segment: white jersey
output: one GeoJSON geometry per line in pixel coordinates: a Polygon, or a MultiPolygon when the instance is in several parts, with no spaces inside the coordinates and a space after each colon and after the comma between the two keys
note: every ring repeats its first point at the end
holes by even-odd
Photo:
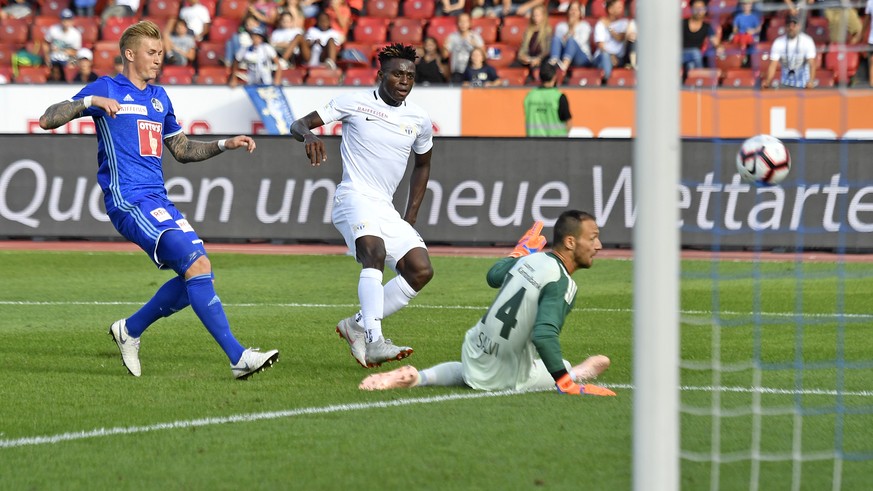
{"type": "Polygon", "coordinates": [[[373,198],[391,201],[396,190],[406,170],[411,150],[420,155],[428,152],[433,146],[432,122],[424,109],[406,100],[399,106],[390,106],[379,97],[377,89],[341,95],[316,111],[325,124],[335,121],[342,121],[341,155],[343,166],[343,175],[338,190],[352,190],[373,198]]]}
{"type": "Polygon", "coordinates": [[[816,47],[813,39],[808,35],[804,33],[800,33],[793,39],[789,39],[787,35],[780,36],[776,38],[771,46],[770,57],[771,61],[781,61],[782,66],[790,70],[798,70],[804,67],[807,62],[816,58],[816,47]]]}

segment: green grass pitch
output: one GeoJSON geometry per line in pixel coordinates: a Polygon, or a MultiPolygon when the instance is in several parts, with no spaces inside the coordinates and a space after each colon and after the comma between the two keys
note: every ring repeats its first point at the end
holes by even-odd
{"type": "MultiPolygon", "coordinates": [[[[142,339],[142,378],[129,377],[107,332],[110,323],[135,311],[169,276],[153,269],[142,253],[0,252],[0,489],[416,489],[524,489],[615,490],[631,488],[633,380],[632,261],[599,258],[591,270],[576,272],[579,296],[561,337],[565,357],[574,363],[593,353],[610,355],[614,365],[599,381],[617,391],[616,398],[578,398],[549,393],[487,395],[459,388],[428,388],[367,393],[356,388],[368,371],[358,366],[334,331],[336,321],[355,312],[358,266],[349,257],[212,254],[217,289],[238,339],[246,346],[281,349],[279,364],[245,382],[233,381],[227,360],[190,309],[154,324],[142,339]]],[[[761,489],[790,489],[791,480],[800,478],[800,489],[833,489],[835,445],[849,456],[873,452],[873,310],[873,264],[683,261],[682,293],[681,448],[690,458],[682,460],[682,489],[748,489],[754,472],[761,489]],[[755,469],[744,456],[753,447],[764,456],[805,455],[804,461],[765,460],[755,469]],[[715,444],[724,462],[717,466],[707,461],[715,444]],[[756,352],[765,369],[755,372],[749,363],[756,352]],[[723,365],[720,371],[710,370],[714,358],[723,365]]],[[[386,335],[417,350],[408,361],[419,368],[458,358],[463,334],[483,312],[494,294],[483,278],[495,258],[434,257],[436,277],[410,307],[384,321],[386,335]]],[[[869,489],[873,461],[845,460],[838,471],[842,490],[869,489]]]]}

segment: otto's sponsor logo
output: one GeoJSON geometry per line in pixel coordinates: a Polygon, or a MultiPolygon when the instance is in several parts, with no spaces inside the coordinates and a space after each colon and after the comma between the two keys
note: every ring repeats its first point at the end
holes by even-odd
{"type": "Polygon", "coordinates": [[[144,120],[138,120],[137,125],[139,144],[140,156],[155,157],[161,158],[162,154],[162,123],[144,120]]]}
{"type": "Polygon", "coordinates": [[[121,104],[121,107],[117,114],[128,114],[147,115],[148,112],[146,107],[142,105],[138,104],[121,104]]]}

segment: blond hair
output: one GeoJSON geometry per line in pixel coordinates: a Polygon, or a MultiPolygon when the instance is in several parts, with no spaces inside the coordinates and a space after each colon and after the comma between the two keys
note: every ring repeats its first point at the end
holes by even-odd
{"type": "Polygon", "coordinates": [[[125,60],[124,53],[126,49],[130,49],[134,50],[138,47],[140,39],[145,38],[160,40],[162,39],[160,30],[154,22],[146,20],[147,21],[141,21],[126,28],[121,37],[119,43],[120,50],[122,55],[125,60]]]}

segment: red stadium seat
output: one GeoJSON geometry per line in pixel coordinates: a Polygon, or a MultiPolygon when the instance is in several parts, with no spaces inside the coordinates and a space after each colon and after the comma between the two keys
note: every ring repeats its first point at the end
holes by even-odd
{"type": "Polygon", "coordinates": [[[507,86],[521,86],[525,85],[526,77],[527,79],[528,69],[523,67],[501,67],[495,69],[499,79],[507,86]]]}
{"type": "Polygon", "coordinates": [[[100,39],[104,41],[119,41],[125,29],[139,20],[134,17],[109,17],[106,21],[101,30],[100,39]]]}
{"type": "Polygon", "coordinates": [[[280,83],[284,86],[303,86],[306,74],[306,68],[293,68],[282,70],[280,77],[280,83]]]}
{"type": "Polygon", "coordinates": [[[773,42],[776,38],[785,34],[787,30],[786,24],[779,23],[775,23],[771,22],[771,23],[767,29],[765,37],[766,37],[766,41],[773,42]]]}
{"type": "MultiPolygon", "coordinates": [[[[146,9],[146,15],[153,18],[168,19],[177,17],[181,6],[180,0],[149,0],[146,9]]],[[[159,27],[167,24],[165,23],[158,23],[159,27]]]]}
{"type": "Polygon", "coordinates": [[[216,17],[217,5],[217,0],[200,0],[200,2],[203,6],[207,8],[211,18],[216,17]]]}
{"type": "Polygon", "coordinates": [[[722,81],[722,87],[739,88],[752,88],[757,86],[757,77],[753,69],[748,69],[740,68],[727,70],[722,81]]]}
{"type": "Polygon", "coordinates": [[[596,86],[601,86],[603,81],[603,76],[601,70],[597,68],[584,68],[572,67],[567,80],[567,85],[572,86],[581,86],[585,87],[596,86]]]}
{"type": "Polygon", "coordinates": [[[73,24],[82,34],[82,42],[84,46],[89,46],[95,43],[99,38],[100,29],[98,17],[74,17],[73,24]]]}
{"type": "Polygon", "coordinates": [[[457,31],[457,22],[455,18],[450,16],[445,16],[443,17],[436,17],[429,20],[426,30],[426,36],[434,38],[440,46],[443,46],[448,35],[457,31]]]}
{"type": "Polygon", "coordinates": [[[395,19],[398,17],[400,4],[398,0],[368,0],[366,7],[367,16],[386,19],[395,19]]]}
{"type": "Polygon", "coordinates": [[[387,41],[387,19],[368,17],[359,17],[355,23],[353,30],[353,38],[355,42],[364,43],[382,43],[387,41]]]}
{"type": "Polygon", "coordinates": [[[117,42],[111,41],[99,41],[94,44],[93,50],[93,63],[95,72],[100,72],[100,68],[105,71],[111,70],[114,66],[114,58],[120,54],[118,43],[117,42]]]}
{"type": "Polygon", "coordinates": [[[240,21],[237,19],[221,17],[216,17],[212,19],[208,36],[209,41],[217,43],[224,43],[235,34],[240,25],[240,21]]]}
{"type": "Polygon", "coordinates": [[[587,7],[587,16],[590,17],[601,18],[606,16],[606,0],[589,0],[587,7]]]}
{"type": "Polygon", "coordinates": [[[805,31],[812,38],[816,45],[826,45],[830,43],[830,37],[829,24],[827,19],[823,17],[817,17],[807,16],[807,23],[805,31]]]}
{"type": "Polygon", "coordinates": [[[484,17],[471,19],[471,29],[479,33],[486,45],[497,42],[497,35],[499,22],[499,18],[484,17]]]}
{"type": "Polygon", "coordinates": [[[825,69],[816,70],[814,85],[818,88],[832,88],[836,85],[835,80],[835,74],[833,71],[825,69]]]}
{"type": "Polygon", "coordinates": [[[47,32],[51,26],[59,22],[57,17],[41,16],[37,16],[32,19],[32,23],[30,25],[30,29],[29,40],[45,40],[47,32]]]}
{"type": "Polygon", "coordinates": [[[851,47],[844,45],[831,44],[824,61],[825,68],[834,72],[837,83],[849,83],[859,68],[860,56],[859,51],[850,51],[851,47]]]}
{"type": "Polygon", "coordinates": [[[614,69],[607,81],[607,86],[614,87],[632,87],[636,86],[636,71],[631,69],[614,69]]]}
{"type": "Polygon", "coordinates": [[[14,78],[14,83],[29,84],[39,84],[47,82],[48,67],[18,67],[18,73],[14,78]]]}
{"type": "Polygon", "coordinates": [[[720,72],[718,69],[700,68],[696,68],[688,71],[684,84],[687,87],[709,88],[718,86],[720,81],[720,72]]]}
{"type": "Polygon", "coordinates": [[[0,44],[0,67],[10,67],[12,64],[12,58],[19,49],[19,45],[7,44],[0,44]]]}
{"type": "Polygon", "coordinates": [[[389,41],[407,44],[418,45],[422,43],[423,33],[423,28],[422,21],[417,19],[399,18],[392,22],[389,32],[389,41]]]}
{"type": "Polygon", "coordinates": [[[23,44],[28,40],[29,32],[29,21],[22,19],[6,19],[0,26],[0,43],[23,44]]]}
{"type": "Polygon", "coordinates": [[[165,85],[189,85],[193,83],[195,72],[193,67],[189,66],[179,66],[163,65],[159,78],[159,83],[165,85]]]}
{"type": "Polygon", "coordinates": [[[530,22],[526,17],[518,16],[508,16],[503,18],[503,23],[499,31],[499,36],[500,42],[510,44],[514,46],[520,46],[526,29],[530,22]]]}
{"type": "Polygon", "coordinates": [[[197,70],[196,82],[197,84],[208,85],[226,85],[228,82],[229,74],[227,68],[219,66],[202,66],[197,70]]]}
{"type": "Polygon", "coordinates": [[[422,19],[434,19],[435,4],[435,0],[404,0],[402,6],[403,16],[407,18],[422,19]]]}
{"type": "Polygon", "coordinates": [[[3,81],[5,83],[12,83],[14,79],[14,75],[11,66],[4,66],[0,63],[0,81],[3,81]]]}
{"type": "Polygon", "coordinates": [[[309,67],[305,81],[307,85],[324,86],[335,86],[340,85],[342,77],[342,71],[338,69],[334,69],[323,67],[309,67]]]}
{"type": "Polygon", "coordinates": [[[225,47],[223,43],[219,43],[206,41],[199,44],[197,51],[197,66],[200,68],[214,66],[222,66],[225,52],[225,47]]]}
{"type": "Polygon", "coordinates": [[[343,79],[343,85],[348,86],[372,86],[376,84],[378,69],[366,67],[353,67],[346,70],[343,79]]]}
{"type": "Polygon", "coordinates": [[[738,46],[727,45],[724,53],[716,56],[715,61],[716,67],[723,72],[728,70],[741,68],[743,64],[743,60],[744,56],[738,46]]]}
{"type": "Polygon", "coordinates": [[[515,61],[517,54],[517,48],[513,46],[503,43],[493,43],[488,46],[486,51],[488,64],[495,68],[501,68],[510,66],[515,61]]]}
{"type": "Polygon", "coordinates": [[[240,21],[244,18],[248,11],[248,4],[247,0],[221,0],[218,6],[217,15],[220,17],[240,21]]]}
{"type": "Polygon", "coordinates": [[[341,68],[358,67],[369,67],[373,65],[373,53],[374,55],[373,45],[368,43],[347,42],[342,45],[341,54],[341,58],[336,62],[341,68]],[[350,55],[354,52],[354,56],[350,55]]]}
{"type": "Polygon", "coordinates": [[[60,0],[39,0],[38,2],[40,15],[45,16],[54,17],[57,23],[61,13],[65,9],[70,7],[71,2],[60,0]]]}

